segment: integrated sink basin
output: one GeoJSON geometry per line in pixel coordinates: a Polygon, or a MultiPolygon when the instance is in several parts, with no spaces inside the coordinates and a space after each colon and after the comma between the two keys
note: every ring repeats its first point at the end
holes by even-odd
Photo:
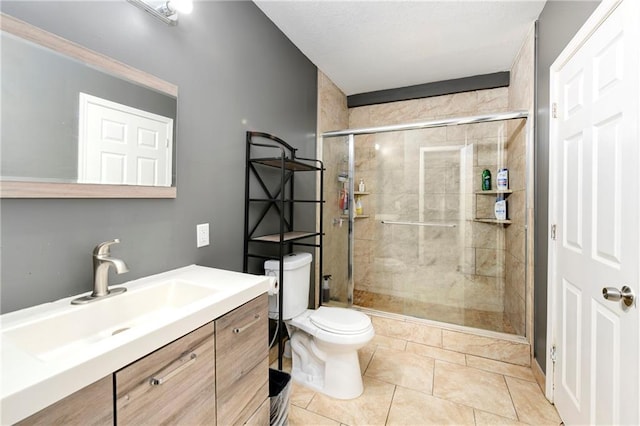
{"type": "Polygon", "coordinates": [[[4,332],[4,337],[15,343],[18,347],[44,361],[57,357],[73,354],[85,347],[128,331],[146,323],[163,321],[171,317],[174,312],[190,304],[199,302],[219,292],[220,288],[203,286],[182,280],[171,280],[166,282],[130,289],[124,293],[89,304],[71,306],[67,309],[39,317],[30,322],[4,332]]]}
{"type": "Polygon", "coordinates": [[[113,373],[135,361],[267,292],[271,278],[193,265],[134,280],[111,288],[126,287],[126,292],[80,305],[70,304],[78,295],[0,315],[0,424],[13,424],[81,389],[113,373]]]}

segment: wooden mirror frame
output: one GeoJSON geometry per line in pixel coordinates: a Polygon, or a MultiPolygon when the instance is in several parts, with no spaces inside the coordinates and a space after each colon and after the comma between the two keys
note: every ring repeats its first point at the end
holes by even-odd
{"type": "MultiPolygon", "coordinates": [[[[54,51],[112,75],[177,98],[178,92],[177,86],[101,54],[8,15],[0,12],[0,30],[54,51]]],[[[177,198],[177,186],[163,187],[69,183],[58,183],[23,181],[13,181],[1,180],[0,185],[0,198],[177,198]]]]}

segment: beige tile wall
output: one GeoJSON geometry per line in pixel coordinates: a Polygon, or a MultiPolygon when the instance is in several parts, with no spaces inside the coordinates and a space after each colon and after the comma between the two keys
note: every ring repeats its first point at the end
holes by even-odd
{"type": "Polygon", "coordinates": [[[325,236],[323,242],[324,246],[323,273],[332,275],[331,285],[332,289],[332,297],[346,302],[347,288],[347,272],[348,228],[346,223],[341,227],[333,223],[333,219],[339,219],[341,214],[337,201],[338,194],[341,186],[336,177],[343,166],[344,156],[348,153],[345,147],[344,138],[334,138],[328,139],[323,142],[320,136],[323,132],[348,128],[348,113],[346,96],[329,78],[318,70],[318,157],[322,158],[326,169],[325,174],[325,192],[324,197],[326,201],[324,206],[323,225],[325,236]]]}
{"type": "MultiPolygon", "coordinates": [[[[505,313],[517,333],[521,335],[531,335],[532,327],[531,321],[527,321],[527,307],[528,288],[530,295],[533,284],[530,275],[526,273],[527,265],[527,256],[531,257],[529,268],[532,272],[532,252],[531,247],[527,249],[527,233],[529,233],[529,242],[533,241],[533,224],[531,220],[527,228],[526,217],[533,217],[532,189],[533,179],[527,180],[527,157],[531,157],[529,151],[531,147],[527,145],[527,127],[529,123],[525,120],[515,120],[508,123],[509,138],[507,147],[508,157],[507,165],[510,176],[510,187],[515,192],[508,198],[508,207],[514,224],[506,228],[505,289],[505,313]],[[528,208],[526,199],[530,196],[528,208]]],[[[533,25],[514,63],[511,72],[511,79],[509,91],[509,109],[514,110],[526,110],[533,114],[534,78],[534,28],[533,25]]]]}

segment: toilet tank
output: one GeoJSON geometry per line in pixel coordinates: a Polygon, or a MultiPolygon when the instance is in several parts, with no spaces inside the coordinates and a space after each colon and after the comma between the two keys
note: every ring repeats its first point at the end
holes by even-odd
{"type": "MultiPolygon", "coordinates": [[[[269,260],[264,263],[265,275],[275,276],[278,282],[278,291],[283,291],[283,320],[288,320],[300,314],[306,310],[308,305],[310,282],[310,266],[312,259],[312,255],[304,252],[295,252],[283,257],[283,276],[284,274],[283,286],[280,286],[279,267],[279,260],[269,260]]],[[[269,316],[274,319],[278,319],[278,293],[269,295],[269,316]]]]}

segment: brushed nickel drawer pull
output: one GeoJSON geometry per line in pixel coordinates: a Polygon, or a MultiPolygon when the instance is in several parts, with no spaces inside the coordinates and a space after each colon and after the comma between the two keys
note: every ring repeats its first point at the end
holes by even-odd
{"type": "MultiPolygon", "coordinates": [[[[195,362],[197,358],[197,354],[193,351],[189,356],[189,360],[183,363],[178,367],[169,372],[164,376],[159,378],[153,377],[150,378],[150,384],[153,386],[161,385],[182,371],[195,362]]],[[[159,373],[163,373],[162,371],[159,373]]]]}
{"type": "Polygon", "coordinates": [[[259,314],[255,314],[254,316],[254,320],[252,321],[248,324],[242,327],[238,328],[234,328],[233,331],[234,334],[238,334],[244,331],[252,326],[260,320],[260,316],[259,314]]]}

